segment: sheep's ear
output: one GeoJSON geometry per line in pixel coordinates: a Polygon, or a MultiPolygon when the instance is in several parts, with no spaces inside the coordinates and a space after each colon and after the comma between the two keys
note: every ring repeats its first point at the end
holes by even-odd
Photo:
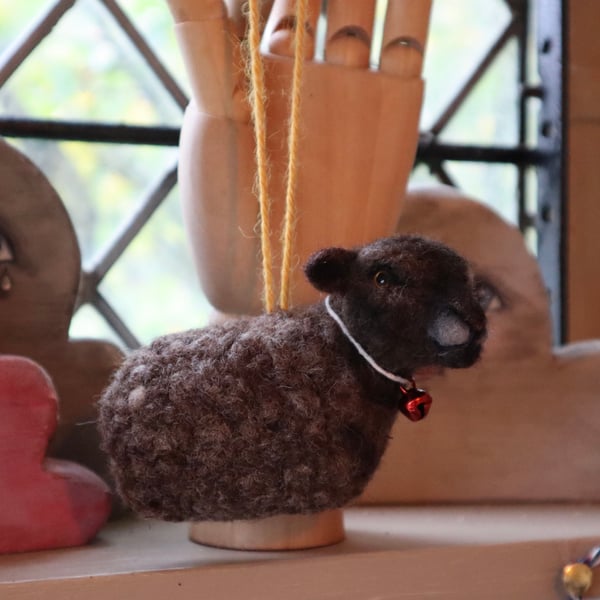
{"type": "Polygon", "coordinates": [[[327,248],[317,252],[310,257],[304,268],[306,276],[314,287],[320,291],[328,293],[340,293],[345,291],[350,274],[352,263],[356,260],[357,252],[341,248],[327,248]]]}

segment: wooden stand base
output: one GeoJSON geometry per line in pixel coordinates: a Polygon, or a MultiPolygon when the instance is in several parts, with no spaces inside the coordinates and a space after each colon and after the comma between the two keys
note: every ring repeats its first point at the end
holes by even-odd
{"type": "Polygon", "coordinates": [[[201,521],[190,524],[189,536],[192,541],[205,545],[222,548],[245,550],[297,550],[331,545],[344,541],[345,535],[342,510],[338,509],[310,515],[278,515],[264,519],[243,521],[219,522],[201,521]]]}

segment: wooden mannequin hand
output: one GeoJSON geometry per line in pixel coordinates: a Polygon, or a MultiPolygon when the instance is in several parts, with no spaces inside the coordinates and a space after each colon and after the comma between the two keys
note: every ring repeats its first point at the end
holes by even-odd
{"type": "MultiPolygon", "coordinates": [[[[306,55],[302,88],[301,129],[297,198],[296,263],[302,263],[310,253],[323,246],[359,244],[394,232],[407,177],[414,159],[423,86],[420,76],[430,5],[430,0],[389,0],[379,68],[369,68],[375,0],[329,0],[324,60],[314,59],[320,0],[309,0],[306,55]]],[[[255,146],[241,50],[245,26],[241,0],[229,0],[227,4],[214,0],[169,0],[191,83],[193,99],[186,112],[181,139],[180,185],[185,217],[201,282],[212,305],[225,312],[259,312],[262,283],[257,229],[258,205],[253,191],[256,168],[254,154],[255,146]]],[[[267,109],[272,233],[276,273],[287,164],[287,138],[293,47],[295,0],[276,0],[265,3],[266,21],[261,44],[268,99],[267,109]]],[[[294,278],[293,303],[312,301],[317,294],[297,274],[294,278]]]]}

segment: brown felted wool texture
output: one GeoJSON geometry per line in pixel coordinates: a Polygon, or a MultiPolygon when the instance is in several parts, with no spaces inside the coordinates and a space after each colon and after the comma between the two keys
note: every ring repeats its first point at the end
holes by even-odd
{"type": "MultiPolygon", "coordinates": [[[[228,520],[261,518],[277,514],[310,513],[343,506],[360,494],[374,472],[385,449],[401,396],[399,385],[376,372],[357,352],[321,303],[302,308],[232,321],[225,324],[166,336],[129,355],[99,402],[100,428],[121,496],[137,513],[166,520],[228,520]]],[[[305,273],[318,289],[332,293],[331,303],[353,335],[381,366],[407,378],[418,368],[433,365],[467,367],[478,358],[486,324],[466,262],[447,247],[416,237],[398,235],[355,250],[327,249],[315,254],[308,262],[305,273]],[[472,332],[468,343],[442,348],[430,331],[455,330],[458,321],[472,332]]]]}

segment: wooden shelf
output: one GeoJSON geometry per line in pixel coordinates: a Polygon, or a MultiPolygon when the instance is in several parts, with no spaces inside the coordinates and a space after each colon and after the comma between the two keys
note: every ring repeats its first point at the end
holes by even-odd
{"type": "Polygon", "coordinates": [[[230,551],[199,546],[187,540],[187,525],[131,520],[112,523],[88,547],[4,556],[0,557],[0,596],[3,600],[15,598],[83,598],[87,600],[127,598],[210,598],[232,600],[236,598],[337,599],[394,598],[435,596],[436,600],[478,598],[545,599],[562,598],[557,578],[563,564],[576,559],[600,541],[600,506],[578,505],[481,506],[354,508],[345,511],[347,540],[336,546],[312,550],[276,553],[230,551]]]}

